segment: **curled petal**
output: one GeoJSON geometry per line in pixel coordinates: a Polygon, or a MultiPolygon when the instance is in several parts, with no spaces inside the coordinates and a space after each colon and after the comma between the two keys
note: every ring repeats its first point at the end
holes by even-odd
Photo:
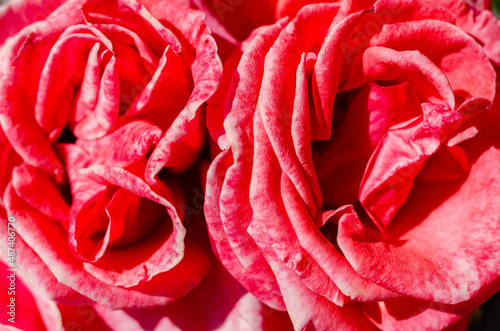
{"type": "Polygon", "coordinates": [[[116,60],[114,55],[107,64],[100,84],[97,101],[94,111],[92,112],[75,126],[74,133],[77,137],[88,139],[95,139],[103,137],[113,126],[118,116],[120,93],[118,77],[115,67],[116,60]]]}
{"type": "Polygon", "coordinates": [[[387,235],[387,239],[362,225],[355,214],[346,215],[340,219],[338,240],[341,249],[355,270],[364,277],[396,292],[419,299],[449,304],[455,304],[469,300],[468,306],[471,310],[500,288],[498,276],[498,242],[495,238],[496,228],[500,223],[496,212],[498,201],[491,192],[498,190],[499,183],[496,179],[498,169],[495,165],[499,160],[500,154],[498,150],[491,146],[472,164],[470,173],[467,179],[444,184],[418,183],[413,189],[409,199],[392,222],[387,235]],[[440,189],[434,189],[437,184],[440,189]]]}
{"type": "MultiPolygon", "coordinates": [[[[13,189],[7,189],[5,198],[7,210],[23,221],[18,223],[18,234],[26,243],[40,258],[54,276],[58,282],[82,294],[86,297],[100,304],[114,309],[126,307],[131,308],[149,307],[159,305],[163,305],[173,301],[183,295],[198,284],[203,273],[187,273],[194,278],[179,277],[183,272],[183,266],[182,262],[168,272],[162,273],[154,277],[150,281],[134,287],[125,288],[108,284],[85,271],[83,263],[74,256],[67,243],[67,235],[60,225],[29,207],[17,196],[13,189]],[[164,283],[171,286],[162,287],[158,285],[164,283]],[[40,222],[45,226],[39,227],[40,222]]],[[[207,264],[200,265],[191,262],[190,265],[196,267],[200,266],[206,273],[207,264]]],[[[193,261],[200,261],[198,257],[193,261]]]]}
{"type": "MultiPolygon", "coordinates": [[[[156,183],[155,176],[163,167],[168,167],[175,171],[180,171],[190,166],[194,160],[204,140],[204,117],[200,108],[216,91],[222,76],[222,65],[216,53],[216,47],[215,42],[202,22],[203,15],[196,11],[189,10],[178,12],[171,9],[166,2],[162,2],[163,8],[173,24],[183,22],[179,25],[185,37],[193,47],[196,56],[191,65],[194,87],[187,103],[167,131],[150,158],[146,172],[146,178],[149,183],[156,183]],[[183,12],[186,16],[181,16],[183,12]]],[[[185,54],[186,57],[194,55],[185,54]]]]}
{"type": "Polygon", "coordinates": [[[78,140],[76,144],[78,146],[89,154],[93,164],[98,164],[110,166],[120,167],[124,168],[142,159],[152,147],[160,140],[163,135],[162,130],[156,126],[144,121],[135,121],[127,123],[101,138],[93,141],[83,140],[78,140]]]}
{"type": "Polygon", "coordinates": [[[411,190],[414,180],[424,166],[429,157],[438,151],[441,145],[445,143],[452,146],[475,135],[484,120],[490,101],[482,99],[472,99],[460,107],[457,111],[451,111],[442,106],[429,104],[422,104],[423,116],[391,128],[385,137],[381,140],[368,163],[359,193],[359,198],[362,204],[381,230],[385,229],[399,208],[406,200],[411,190]]]}

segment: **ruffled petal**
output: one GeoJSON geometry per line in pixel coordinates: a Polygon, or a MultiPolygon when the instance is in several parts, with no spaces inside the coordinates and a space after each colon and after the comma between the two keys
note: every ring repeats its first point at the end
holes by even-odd
{"type": "Polygon", "coordinates": [[[58,188],[54,184],[43,172],[26,164],[24,164],[13,169],[12,178],[12,185],[17,194],[31,206],[49,217],[57,220],[66,225],[68,221],[69,212],[70,208],[68,204],[61,195],[58,188]]]}
{"type": "MultiPolygon", "coordinates": [[[[67,235],[60,225],[29,207],[17,196],[13,189],[8,188],[5,195],[5,200],[8,211],[23,221],[18,223],[18,234],[26,243],[42,260],[59,282],[100,304],[115,309],[125,307],[131,308],[148,307],[167,304],[183,295],[199,283],[201,274],[186,272],[194,278],[185,278],[182,262],[168,272],[162,273],[153,278],[149,281],[127,289],[117,286],[107,284],[85,271],[83,263],[74,256],[67,243],[67,235]],[[165,287],[160,284],[171,284],[165,287]],[[43,223],[43,227],[38,226],[43,223]]],[[[191,262],[192,266],[206,270],[207,266],[191,262]]],[[[200,261],[197,257],[192,261],[200,261]]]]}
{"type": "Polygon", "coordinates": [[[466,301],[469,311],[473,309],[499,289],[498,244],[495,235],[499,222],[497,211],[498,200],[493,192],[499,190],[498,171],[499,151],[491,146],[477,160],[472,162],[470,173],[467,179],[448,183],[417,183],[413,189],[408,201],[398,213],[389,227],[387,239],[362,225],[355,214],[344,215],[340,220],[338,241],[341,249],[355,270],[366,278],[399,293],[416,298],[449,304],[455,304],[466,301]]]}
{"type": "Polygon", "coordinates": [[[238,98],[226,118],[224,125],[227,129],[226,139],[235,149],[234,162],[226,150],[210,168],[210,174],[215,173],[217,177],[224,175],[233,180],[222,183],[222,178],[216,178],[208,182],[206,198],[206,213],[209,230],[214,242],[215,247],[223,263],[234,276],[243,283],[246,288],[267,304],[274,308],[283,309],[283,304],[273,275],[252,239],[245,233],[252,216],[248,195],[242,187],[249,188],[251,171],[250,154],[252,143],[251,126],[238,124],[250,120],[257,105],[252,93],[258,93],[260,86],[260,79],[247,79],[253,76],[258,69],[257,77],[262,77],[264,67],[260,63],[283,27],[283,21],[279,23],[257,35],[248,48],[248,53],[242,59],[238,67],[239,74],[233,78],[232,85],[234,89],[234,93],[238,98]],[[235,211],[242,221],[236,223],[232,221],[235,211]],[[258,287],[264,285],[265,291],[259,291],[258,287]]]}
{"type": "Polygon", "coordinates": [[[366,168],[359,192],[359,198],[362,204],[380,229],[384,231],[399,208],[407,199],[415,179],[424,166],[429,157],[437,152],[442,145],[452,146],[475,135],[482,124],[486,115],[486,110],[490,105],[490,101],[483,99],[473,99],[465,103],[456,111],[451,111],[443,106],[432,104],[422,104],[423,116],[398,125],[391,128],[386,135],[379,143],[366,168]]]}
{"type": "MultiPolygon", "coordinates": [[[[243,237],[231,245],[222,222],[219,200],[222,191],[223,179],[222,175],[226,172],[230,165],[231,158],[227,151],[223,152],[213,161],[207,176],[207,185],[205,207],[205,214],[214,252],[221,261],[226,269],[251,292],[261,300],[270,306],[277,309],[284,310],[283,302],[273,275],[260,253],[248,251],[244,256],[239,257],[236,253],[242,254],[238,250],[236,244],[242,241],[251,245],[251,238],[243,237]],[[240,258],[243,258],[248,261],[244,266],[240,258]],[[251,273],[245,271],[250,267],[251,273]],[[237,248],[236,252],[233,250],[233,246],[237,248]]],[[[240,246],[242,250],[244,246],[240,246]]]]}
{"type": "Polygon", "coordinates": [[[189,9],[179,11],[165,2],[161,2],[155,10],[160,14],[160,19],[167,19],[170,23],[179,28],[193,49],[192,53],[183,53],[186,59],[192,58],[191,69],[194,87],[187,103],[167,131],[150,158],[146,172],[146,180],[153,185],[156,181],[155,177],[162,168],[166,167],[178,172],[183,170],[191,165],[201,147],[204,140],[204,121],[205,117],[201,107],[215,92],[222,77],[222,65],[216,53],[217,49],[214,39],[209,35],[209,31],[202,22],[203,13],[189,9]]]}
{"type": "Polygon", "coordinates": [[[112,132],[101,138],[93,141],[83,140],[78,140],[75,144],[88,154],[93,164],[98,164],[125,168],[143,158],[163,136],[162,130],[156,126],[144,121],[135,121],[124,124],[112,132]]]}

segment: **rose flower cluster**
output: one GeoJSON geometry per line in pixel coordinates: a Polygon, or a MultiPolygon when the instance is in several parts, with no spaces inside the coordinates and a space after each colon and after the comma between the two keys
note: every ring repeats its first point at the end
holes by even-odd
{"type": "Polygon", "coordinates": [[[51,0],[11,0],[0,6],[0,202],[1,330],[210,331],[468,330],[473,312],[500,289],[500,20],[492,13],[491,2],[466,0],[51,0]]]}

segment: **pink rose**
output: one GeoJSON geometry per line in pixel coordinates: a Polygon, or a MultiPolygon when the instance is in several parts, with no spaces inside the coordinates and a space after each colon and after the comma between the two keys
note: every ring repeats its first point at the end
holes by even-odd
{"type": "Polygon", "coordinates": [[[0,183],[2,231],[2,242],[6,242],[8,216],[16,219],[16,264],[20,273],[44,295],[56,302],[74,304],[97,304],[113,308],[130,308],[163,305],[179,298],[196,286],[209,269],[210,253],[201,248],[185,229],[186,204],[202,194],[198,184],[198,158],[204,142],[204,103],[218,87],[222,70],[215,42],[203,23],[204,13],[189,8],[183,1],[158,1],[149,5],[150,11],[134,0],[95,1],[73,0],[49,8],[54,11],[48,14],[41,1],[17,1],[2,7],[0,18],[2,44],[0,52],[0,148],[2,159],[0,183]],[[13,20],[23,24],[5,29],[13,20]]]}
{"type": "Polygon", "coordinates": [[[499,86],[495,70],[499,66],[500,46],[493,36],[500,34],[500,25],[494,16],[467,9],[469,20],[431,2],[380,0],[371,7],[370,1],[311,4],[301,8],[297,14],[259,30],[246,42],[240,60],[237,54],[228,60],[221,89],[208,110],[207,123],[212,137],[222,151],[214,160],[208,173],[205,212],[214,250],[223,264],[240,283],[258,298],[273,308],[288,311],[296,330],[380,329],[387,330],[465,328],[468,314],[500,288],[500,245],[496,235],[500,229],[500,173],[499,98],[494,98],[499,86]]]}

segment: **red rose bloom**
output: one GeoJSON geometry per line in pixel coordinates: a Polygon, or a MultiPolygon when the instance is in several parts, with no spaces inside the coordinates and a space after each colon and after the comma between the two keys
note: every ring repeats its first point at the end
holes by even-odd
{"type": "Polygon", "coordinates": [[[368,1],[311,4],[301,8],[293,0],[282,12],[291,16],[253,34],[240,59],[233,57],[226,64],[226,79],[208,114],[207,122],[212,136],[222,151],[214,160],[208,174],[205,211],[214,249],[224,265],[251,293],[273,308],[287,310],[297,330],[371,329],[377,327],[387,330],[420,329],[439,330],[451,325],[465,327],[469,313],[500,288],[500,247],[496,235],[500,227],[500,201],[495,193],[500,190],[498,121],[500,109],[495,93],[498,88],[495,70],[500,52],[499,44],[491,41],[500,31],[498,19],[483,14],[483,22],[468,21],[446,9],[425,1],[398,1],[380,0],[373,5],[368,1]]]}
{"type": "MultiPolygon", "coordinates": [[[[94,1],[75,0],[66,2],[49,14],[37,15],[45,10],[38,1],[17,2],[3,7],[0,21],[3,44],[0,49],[0,150],[3,157],[0,180],[2,236],[6,236],[7,215],[17,219],[16,262],[21,274],[53,301],[68,303],[94,303],[113,308],[143,307],[166,304],[180,297],[197,285],[208,270],[209,260],[195,242],[186,238],[182,206],[190,188],[180,178],[193,176],[187,170],[193,165],[204,142],[204,103],[217,89],[222,70],[215,43],[203,21],[204,13],[189,8],[181,1],[157,1],[150,11],[134,0],[94,1]],[[3,27],[20,17],[26,26],[3,27]]],[[[198,172],[196,164],[191,171],[198,172]]]]}

